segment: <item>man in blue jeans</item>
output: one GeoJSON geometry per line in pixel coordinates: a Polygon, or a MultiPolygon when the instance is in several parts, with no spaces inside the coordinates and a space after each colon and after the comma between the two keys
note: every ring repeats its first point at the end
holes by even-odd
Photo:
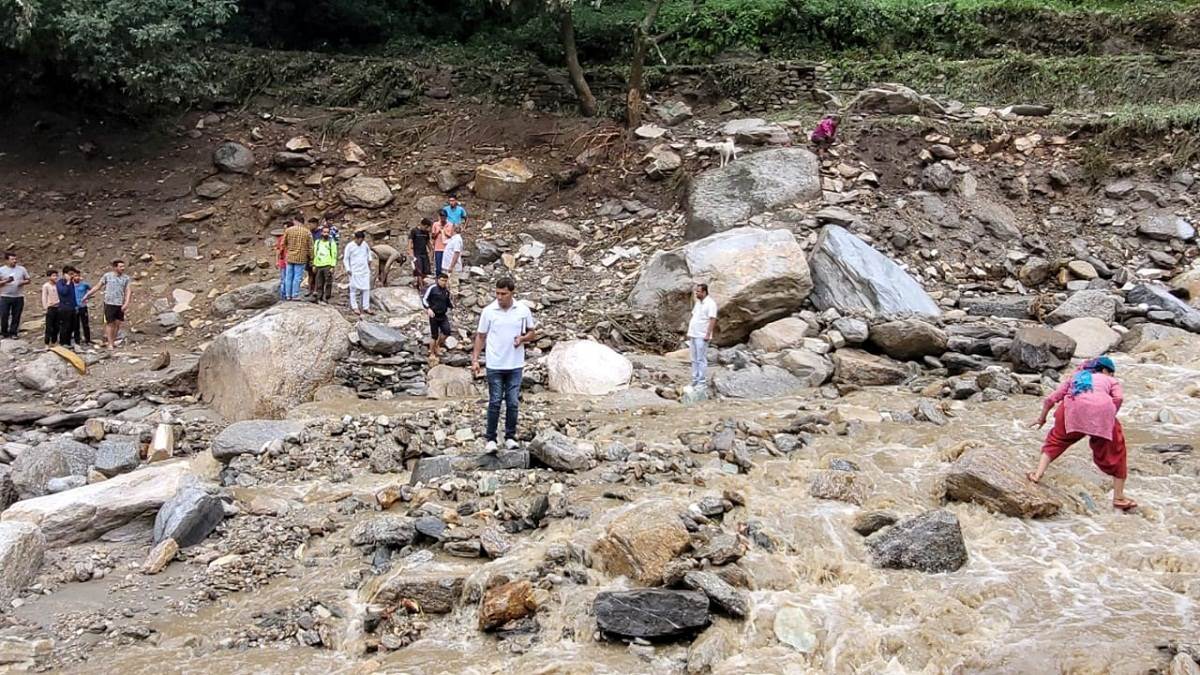
{"type": "Polygon", "coordinates": [[[519,395],[525,358],[525,345],[537,340],[536,323],[528,307],[514,301],[515,284],[511,278],[503,277],[496,282],[495,301],[486,307],[481,314],[472,355],[472,369],[477,377],[481,371],[479,356],[486,343],[485,363],[489,394],[486,429],[487,452],[496,451],[500,408],[502,400],[505,407],[505,447],[512,450],[519,447],[516,437],[518,417],[519,395]]]}

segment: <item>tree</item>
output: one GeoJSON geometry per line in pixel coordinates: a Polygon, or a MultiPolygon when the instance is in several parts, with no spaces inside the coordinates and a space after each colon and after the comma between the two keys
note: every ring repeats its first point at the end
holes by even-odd
{"type": "Polygon", "coordinates": [[[0,85],[12,92],[18,84],[27,84],[26,76],[64,88],[66,83],[89,94],[110,97],[128,105],[177,103],[195,95],[207,78],[196,45],[216,39],[220,27],[236,12],[236,0],[0,0],[0,65],[9,81],[0,85]]]}
{"type": "MultiPolygon", "coordinates": [[[[576,94],[582,114],[589,117],[597,115],[597,103],[588,83],[579,60],[575,34],[573,10],[577,0],[533,0],[541,6],[536,8],[550,15],[557,24],[559,40],[563,49],[569,77],[576,94]]],[[[505,7],[520,9],[526,7],[520,0],[493,0],[505,7]]],[[[599,0],[595,2],[599,6],[599,0]]]]}

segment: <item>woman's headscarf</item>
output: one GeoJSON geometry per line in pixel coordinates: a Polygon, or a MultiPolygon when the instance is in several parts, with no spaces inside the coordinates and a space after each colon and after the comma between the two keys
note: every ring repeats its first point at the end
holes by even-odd
{"type": "Polygon", "coordinates": [[[1115,365],[1110,357],[1102,356],[1085,361],[1073,377],[1069,394],[1073,396],[1093,390],[1092,374],[1102,369],[1115,373],[1115,365]]]}

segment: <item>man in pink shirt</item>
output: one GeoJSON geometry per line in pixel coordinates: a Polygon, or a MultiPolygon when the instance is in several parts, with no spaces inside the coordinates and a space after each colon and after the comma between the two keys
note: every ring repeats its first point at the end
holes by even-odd
{"type": "Polygon", "coordinates": [[[1049,411],[1057,405],[1054,426],[1045,440],[1039,465],[1035,471],[1026,474],[1028,479],[1035,483],[1039,481],[1050,464],[1073,444],[1086,437],[1093,452],[1093,460],[1099,469],[1114,478],[1113,506],[1122,510],[1134,509],[1138,504],[1124,496],[1124,487],[1127,476],[1127,451],[1122,428],[1116,417],[1123,402],[1122,386],[1114,377],[1115,365],[1109,357],[1102,356],[1084,362],[1073,376],[1065,379],[1055,392],[1045,399],[1040,417],[1032,426],[1039,429],[1045,424],[1049,411]]]}

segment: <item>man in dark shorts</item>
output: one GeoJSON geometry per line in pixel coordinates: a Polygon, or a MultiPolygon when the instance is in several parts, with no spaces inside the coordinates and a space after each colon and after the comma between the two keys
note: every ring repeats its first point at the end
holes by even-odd
{"type": "Polygon", "coordinates": [[[424,288],[425,278],[431,274],[430,261],[432,257],[432,236],[431,231],[432,221],[428,218],[423,218],[418,226],[410,232],[410,253],[413,258],[413,264],[414,286],[420,291],[424,288]]]}
{"type": "Polygon", "coordinates": [[[112,270],[104,274],[98,285],[92,288],[85,296],[85,300],[99,291],[103,291],[103,296],[106,346],[111,352],[114,348],[116,340],[119,335],[121,325],[125,320],[132,293],[131,284],[131,278],[125,274],[125,263],[121,260],[114,260],[112,264],[112,270]]]}
{"type": "Polygon", "coordinates": [[[454,307],[448,285],[450,280],[447,274],[443,273],[438,275],[436,284],[431,284],[422,296],[422,305],[426,310],[429,319],[431,336],[429,360],[432,365],[438,362],[440,349],[451,332],[451,326],[448,313],[454,307]]]}

